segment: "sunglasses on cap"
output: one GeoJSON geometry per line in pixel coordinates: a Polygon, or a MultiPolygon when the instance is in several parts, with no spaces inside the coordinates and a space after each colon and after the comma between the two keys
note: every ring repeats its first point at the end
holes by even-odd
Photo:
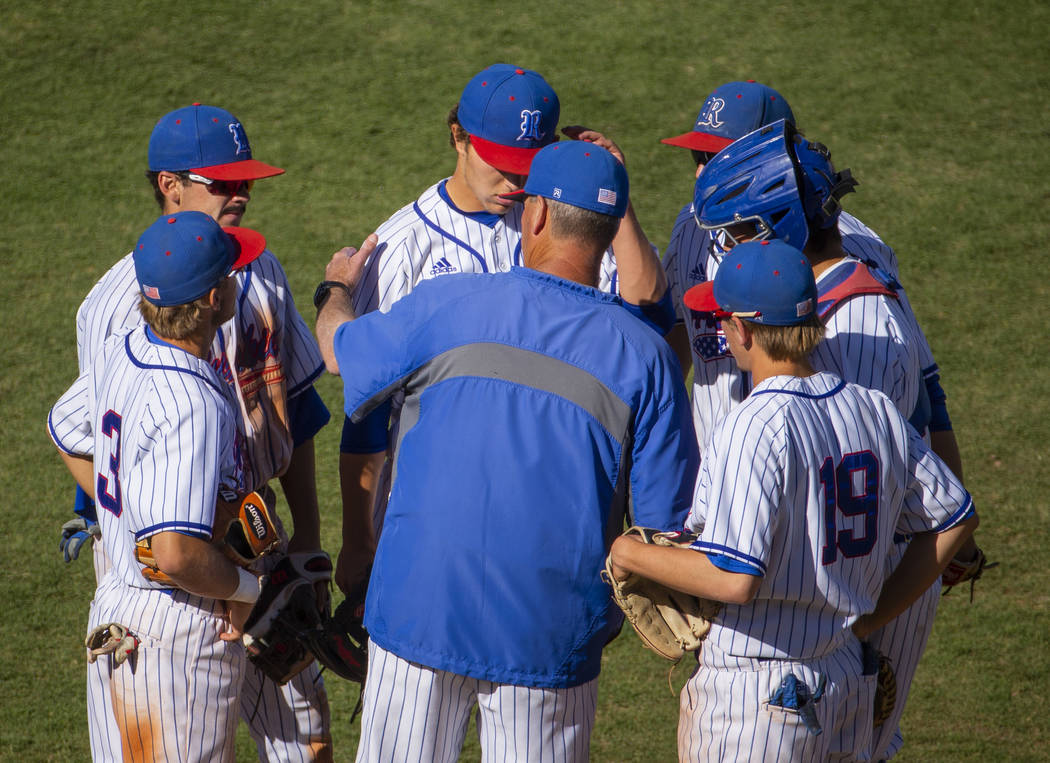
{"type": "Polygon", "coordinates": [[[255,180],[217,180],[205,177],[191,172],[181,173],[191,181],[206,185],[211,193],[221,195],[234,196],[250,192],[254,184],[255,180]]]}

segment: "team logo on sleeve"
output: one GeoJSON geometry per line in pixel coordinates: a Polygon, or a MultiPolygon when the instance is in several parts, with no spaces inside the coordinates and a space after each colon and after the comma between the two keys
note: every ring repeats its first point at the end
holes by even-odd
{"type": "Polygon", "coordinates": [[[245,133],[240,123],[233,122],[228,125],[228,129],[232,136],[237,148],[235,153],[239,155],[243,153],[250,155],[250,147],[245,133]]]}
{"type": "Polygon", "coordinates": [[[696,127],[708,127],[716,129],[721,127],[724,123],[719,117],[720,112],[726,105],[724,100],[719,97],[713,97],[706,102],[696,123],[696,127]]]}
{"type": "Polygon", "coordinates": [[[516,140],[528,140],[539,141],[544,137],[544,133],[540,130],[541,122],[541,110],[521,110],[521,123],[520,125],[521,133],[516,140]]]}

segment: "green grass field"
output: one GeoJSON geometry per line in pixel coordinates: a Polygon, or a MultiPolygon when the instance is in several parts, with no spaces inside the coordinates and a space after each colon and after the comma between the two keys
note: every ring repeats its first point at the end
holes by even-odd
{"type": "MultiPolygon", "coordinates": [[[[4,540],[0,552],[0,760],[82,760],[88,758],[82,636],[94,583],[89,561],[65,565],[58,550],[58,528],[69,516],[71,483],[45,433],[45,412],[76,375],[74,313],[85,293],[157,215],[144,175],[148,134],[161,114],[194,101],[226,106],[243,120],[257,157],[288,169],[286,175],[258,184],[245,224],[261,229],[285,265],[297,300],[305,308],[331,251],[358,242],[385,218],[454,166],[443,119],[470,75],[489,63],[504,61],[540,70],[560,93],[563,124],[583,123],[606,131],[626,152],[636,208],[652,240],[665,247],[675,215],[693,192],[689,153],[657,142],[689,128],[707,92],[725,80],[755,78],[786,94],[806,134],[829,145],[839,167],[850,166],[862,185],[846,205],[897,249],[909,295],[939,360],[966,466],[966,479],[983,517],[978,539],[999,566],[985,574],[972,605],[962,590],[945,599],[905,717],[905,761],[1048,760],[1050,650],[1046,529],[1048,525],[1048,289],[1045,264],[1050,230],[1050,48],[1050,6],[1040,0],[840,2],[536,2],[514,6],[475,2],[261,2],[235,4],[0,0],[0,246],[3,359],[0,363],[0,500],[4,540]]],[[[608,649],[592,750],[594,761],[673,761],[678,704],[668,691],[667,666],[627,634],[608,649]]],[[[318,438],[318,473],[326,547],[335,553],[339,536],[336,464],[338,426],[329,426],[318,438]]],[[[329,682],[337,760],[352,760],[358,731],[348,720],[357,689],[334,677],[329,682]]],[[[326,377],[318,387],[333,412],[342,408],[338,380],[326,377]]],[[[254,748],[242,733],[238,759],[252,760],[254,748]]],[[[679,687],[688,673],[682,667],[671,679],[679,687]]],[[[463,759],[478,758],[476,742],[463,759]]]]}

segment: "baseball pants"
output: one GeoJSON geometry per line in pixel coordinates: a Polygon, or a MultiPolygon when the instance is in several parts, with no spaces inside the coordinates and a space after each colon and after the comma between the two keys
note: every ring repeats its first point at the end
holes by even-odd
{"type": "Polygon", "coordinates": [[[475,679],[409,662],[369,641],[368,678],[364,694],[358,762],[417,761],[451,762],[458,759],[474,705],[478,707],[477,726],[483,762],[526,761],[538,763],[585,763],[589,758],[589,746],[597,702],[597,679],[575,687],[553,689],[516,686],[475,679]]]}
{"type": "Polygon", "coordinates": [[[734,657],[705,642],[701,650],[698,667],[681,691],[678,739],[679,761],[841,761],[868,760],[876,676],[863,674],[860,643],[854,638],[846,646],[821,658],[802,661],[790,661],[734,657]],[[788,676],[793,675],[813,693],[821,696],[808,708],[812,713],[807,723],[806,712],[778,706],[771,699],[788,676]]]}
{"type": "Polygon", "coordinates": [[[89,630],[102,623],[119,622],[140,640],[138,646],[125,663],[118,665],[110,654],[89,665],[88,697],[92,753],[94,760],[155,761],[233,761],[238,698],[246,660],[241,643],[222,641],[218,636],[227,629],[222,602],[185,593],[131,588],[109,580],[98,591],[89,616],[89,630]],[[108,706],[104,706],[105,697],[92,691],[101,682],[108,691],[108,706]]]}
{"type": "MultiPolygon", "coordinates": [[[[939,578],[915,603],[887,625],[869,636],[869,640],[890,662],[894,670],[897,689],[897,701],[892,713],[882,726],[875,730],[872,748],[873,760],[882,760],[892,758],[904,744],[899,727],[912,681],[932,630],[942,588],[939,578]]],[[[895,569],[908,544],[896,544],[887,575],[895,569]]]]}

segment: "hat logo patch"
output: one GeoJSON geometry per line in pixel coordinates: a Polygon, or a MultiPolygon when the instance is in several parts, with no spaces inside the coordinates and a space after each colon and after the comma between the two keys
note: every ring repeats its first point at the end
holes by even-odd
{"type": "Polygon", "coordinates": [[[796,304],[797,317],[803,317],[813,312],[813,300],[810,298],[796,304]]]}
{"type": "Polygon", "coordinates": [[[142,289],[144,296],[150,299],[155,299],[159,300],[160,296],[159,289],[154,286],[148,286],[144,285],[142,289]]]}
{"type": "Polygon", "coordinates": [[[601,188],[598,191],[597,202],[605,204],[615,206],[617,199],[617,193],[612,190],[601,188]]]}
{"type": "Polygon", "coordinates": [[[719,117],[720,112],[726,105],[724,100],[719,97],[713,97],[706,103],[702,113],[697,122],[695,127],[709,127],[715,129],[720,128],[724,123],[719,117]]]}
{"type": "Polygon", "coordinates": [[[559,187],[555,187],[552,193],[552,197],[556,199],[560,199],[562,195],[562,189],[559,187]]]}
{"type": "Polygon", "coordinates": [[[232,136],[236,146],[236,154],[246,153],[250,155],[250,149],[246,135],[240,123],[233,122],[228,125],[228,129],[232,136]]]}
{"type": "Polygon", "coordinates": [[[540,140],[544,137],[544,133],[540,130],[541,118],[541,110],[525,110],[520,111],[521,121],[520,127],[521,133],[516,140],[540,140]]]}

